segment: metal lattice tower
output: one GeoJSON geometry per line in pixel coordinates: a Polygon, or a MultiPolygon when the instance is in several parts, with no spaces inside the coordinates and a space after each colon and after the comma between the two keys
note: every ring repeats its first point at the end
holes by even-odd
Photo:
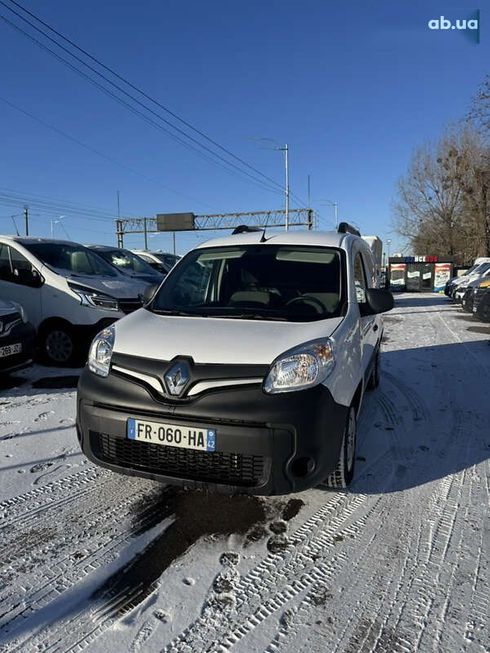
{"type": "MultiPolygon", "coordinates": [[[[225,214],[195,215],[194,220],[194,229],[178,231],[193,231],[206,230],[210,231],[225,230],[231,230],[241,225],[263,228],[276,227],[285,227],[285,209],[278,210],[247,212],[241,212],[225,214]]],[[[145,240],[148,233],[165,233],[157,229],[157,218],[141,217],[115,219],[117,243],[118,247],[124,247],[124,234],[145,234],[145,240]]],[[[305,227],[309,230],[313,229],[313,210],[308,208],[289,209],[289,227],[305,227]]]]}

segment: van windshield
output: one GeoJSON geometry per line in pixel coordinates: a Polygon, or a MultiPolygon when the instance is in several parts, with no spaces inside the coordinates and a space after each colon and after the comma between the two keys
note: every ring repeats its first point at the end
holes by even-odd
{"type": "Polygon", "coordinates": [[[140,274],[155,275],[155,271],[142,259],[138,256],[127,250],[123,249],[112,249],[114,250],[98,249],[93,248],[95,252],[105,260],[123,272],[130,274],[140,274]]]}
{"type": "Polygon", "coordinates": [[[88,276],[106,276],[115,277],[119,274],[113,267],[108,264],[99,256],[86,247],[72,243],[52,242],[24,242],[23,246],[33,254],[48,267],[68,272],[75,275],[88,276]]]}
{"type": "Polygon", "coordinates": [[[341,268],[340,251],[331,248],[269,245],[250,245],[246,246],[198,249],[189,253],[169,276],[147,308],[155,313],[194,316],[294,321],[315,321],[340,315],[342,307],[341,268]]]}

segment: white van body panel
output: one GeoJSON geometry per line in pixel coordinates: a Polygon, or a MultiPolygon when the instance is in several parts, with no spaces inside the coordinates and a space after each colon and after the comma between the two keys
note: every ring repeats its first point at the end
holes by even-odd
{"type": "Polygon", "coordinates": [[[0,294],[3,299],[17,302],[24,308],[30,322],[37,328],[46,320],[52,318],[61,318],[73,325],[90,326],[105,318],[117,319],[123,316],[123,312],[90,307],[81,305],[80,298],[69,286],[68,281],[119,299],[135,298],[144,291],[146,285],[141,282],[126,278],[121,275],[114,277],[79,275],[74,275],[65,270],[52,269],[44,264],[32,253],[13,238],[1,237],[0,242],[7,245],[21,254],[44,279],[42,287],[36,288],[0,279],[0,294]]]}
{"type": "Polygon", "coordinates": [[[151,359],[168,361],[178,356],[190,356],[195,363],[240,364],[270,364],[277,356],[290,349],[307,341],[330,336],[343,319],[335,318],[315,322],[303,323],[221,318],[192,317],[166,316],[158,315],[144,309],[139,309],[119,322],[117,326],[114,350],[120,353],[132,355],[137,351],[138,356],[151,359]]]}

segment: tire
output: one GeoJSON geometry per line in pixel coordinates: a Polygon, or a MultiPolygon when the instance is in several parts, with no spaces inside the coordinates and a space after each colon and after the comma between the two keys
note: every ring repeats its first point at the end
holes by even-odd
{"type": "Polygon", "coordinates": [[[479,304],[475,316],[480,320],[484,322],[490,322],[490,302],[485,295],[482,299],[479,304]]]}
{"type": "Polygon", "coordinates": [[[354,474],[356,452],[357,432],[357,420],[355,406],[350,406],[343,435],[340,456],[336,466],[325,481],[325,484],[328,488],[337,489],[347,488],[352,481],[354,474]]]}
{"type": "Polygon", "coordinates": [[[372,390],[376,389],[379,385],[380,381],[380,355],[379,350],[375,356],[375,360],[372,372],[366,385],[366,390],[372,390]]]}
{"type": "Polygon", "coordinates": [[[53,323],[43,328],[39,336],[39,343],[40,357],[43,363],[49,365],[58,367],[69,366],[73,364],[78,356],[73,331],[70,326],[64,323],[53,323]]]}

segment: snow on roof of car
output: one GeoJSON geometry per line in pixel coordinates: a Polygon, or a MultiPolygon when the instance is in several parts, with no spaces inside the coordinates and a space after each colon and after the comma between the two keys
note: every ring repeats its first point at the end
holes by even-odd
{"type": "Polygon", "coordinates": [[[258,231],[252,231],[234,235],[213,239],[199,244],[196,248],[229,246],[230,245],[272,244],[277,245],[305,245],[329,247],[341,247],[346,236],[353,237],[349,234],[341,233],[334,231],[325,232],[313,231],[283,231],[265,232],[265,240],[261,242],[263,230],[258,231]]]}

